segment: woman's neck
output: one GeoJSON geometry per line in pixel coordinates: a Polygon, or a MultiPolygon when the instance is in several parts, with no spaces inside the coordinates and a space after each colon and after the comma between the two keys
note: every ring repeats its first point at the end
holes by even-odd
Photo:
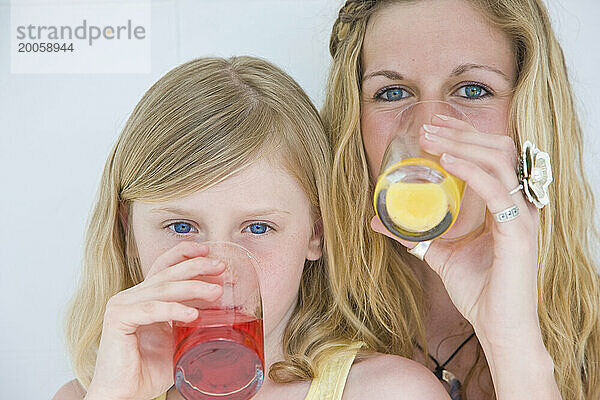
{"type": "Polygon", "coordinates": [[[409,255],[408,264],[415,274],[421,285],[424,294],[425,310],[425,326],[426,338],[428,342],[428,347],[437,346],[441,341],[450,336],[458,335],[458,336],[471,334],[472,330],[469,323],[460,313],[453,304],[441,279],[425,262],[421,261],[416,258],[409,255]]]}
{"type": "MultiPolygon", "coordinates": [[[[473,331],[472,327],[456,308],[450,298],[440,277],[427,264],[411,256],[408,263],[420,282],[424,293],[425,309],[425,331],[427,351],[441,364],[447,360],[473,331]]],[[[486,361],[482,354],[477,361],[477,340],[470,340],[447,365],[447,369],[451,371],[463,384],[468,383],[467,389],[468,397],[475,400],[489,398],[493,390],[491,378],[485,369],[486,361]],[[468,375],[476,363],[484,375],[480,376],[478,371],[471,382],[466,381],[468,375]]],[[[415,360],[425,365],[433,366],[427,355],[420,351],[416,350],[415,355],[415,360]]]]}

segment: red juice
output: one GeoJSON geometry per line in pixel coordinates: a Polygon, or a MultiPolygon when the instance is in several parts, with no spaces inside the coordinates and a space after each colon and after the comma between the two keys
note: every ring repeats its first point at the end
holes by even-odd
{"type": "Polygon", "coordinates": [[[187,400],[219,399],[234,400],[246,400],[251,398],[258,390],[263,381],[264,367],[264,351],[262,319],[230,310],[201,310],[199,318],[190,323],[173,323],[173,330],[176,346],[174,357],[174,378],[177,389],[187,400]]]}

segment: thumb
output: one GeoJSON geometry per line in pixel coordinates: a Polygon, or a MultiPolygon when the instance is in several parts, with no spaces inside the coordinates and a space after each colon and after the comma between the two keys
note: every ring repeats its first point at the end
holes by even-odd
{"type": "Polygon", "coordinates": [[[396,236],[388,230],[377,216],[374,216],[370,223],[371,228],[375,231],[393,239],[409,249],[413,248],[419,243],[402,239],[396,236]]]}

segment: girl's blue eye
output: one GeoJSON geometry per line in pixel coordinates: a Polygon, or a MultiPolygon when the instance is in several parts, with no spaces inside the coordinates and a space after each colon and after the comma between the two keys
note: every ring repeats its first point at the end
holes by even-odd
{"type": "Polygon", "coordinates": [[[250,225],[249,224],[248,228],[251,233],[256,234],[263,234],[267,232],[270,228],[267,224],[263,223],[254,223],[250,225]]]}
{"type": "Polygon", "coordinates": [[[394,101],[403,99],[409,96],[409,93],[405,90],[401,88],[395,87],[397,88],[390,88],[385,90],[376,96],[378,98],[384,101],[394,101]]]}
{"type": "Polygon", "coordinates": [[[177,233],[182,234],[186,234],[191,232],[193,228],[190,223],[181,222],[177,222],[179,223],[174,223],[170,225],[168,227],[177,233]]]}
{"type": "Polygon", "coordinates": [[[465,85],[458,89],[458,95],[465,98],[470,99],[479,99],[488,96],[490,93],[486,89],[479,85],[469,84],[471,85],[465,85]]]}

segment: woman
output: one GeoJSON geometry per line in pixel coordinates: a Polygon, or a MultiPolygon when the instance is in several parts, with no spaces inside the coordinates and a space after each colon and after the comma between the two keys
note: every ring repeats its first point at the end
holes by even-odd
{"type": "Polygon", "coordinates": [[[545,6],[539,0],[440,0],[434,1],[350,0],[342,7],[333,28],[330,45],[333,61],[326,100],[322,114],[334,147],[331,230],[338,232],[336,242],[329,241],[332,285],[338,302],[355,327],[357,337],[378,351],[404,355],[431,366],[440,379],[448,383],[452,398],[486,399],[495,396],[500,399],[600,399],[600,293],[597,273],[589,251],[591,238],[597,241],[593,224],[593,198],[581,164],[582,135],[574,109],[562,51],[552,31],[545,6]],[[442,167],[467,183],[463,210],[486,210],[485,218],[465,225],[483,224],[463,241],[448,240],[469,232],[452,232],[409,254],[416,244],[393,237],[374,216],[372,196],[384,150],[393,128],[393,117],[405,106],[421,100],[442,100],[471,111],[472,126],[444,116],[434,118],[420,130],[420,146],[427,152],[441,156],[442,167]],[[517,174],[519,147],[528,139],[550,154],[554,179],[549,191],[550,204],[539,210],[528,199],[517,174]],[[521,214],[504,223],[493,219],[516,205],[521,214]]]}

